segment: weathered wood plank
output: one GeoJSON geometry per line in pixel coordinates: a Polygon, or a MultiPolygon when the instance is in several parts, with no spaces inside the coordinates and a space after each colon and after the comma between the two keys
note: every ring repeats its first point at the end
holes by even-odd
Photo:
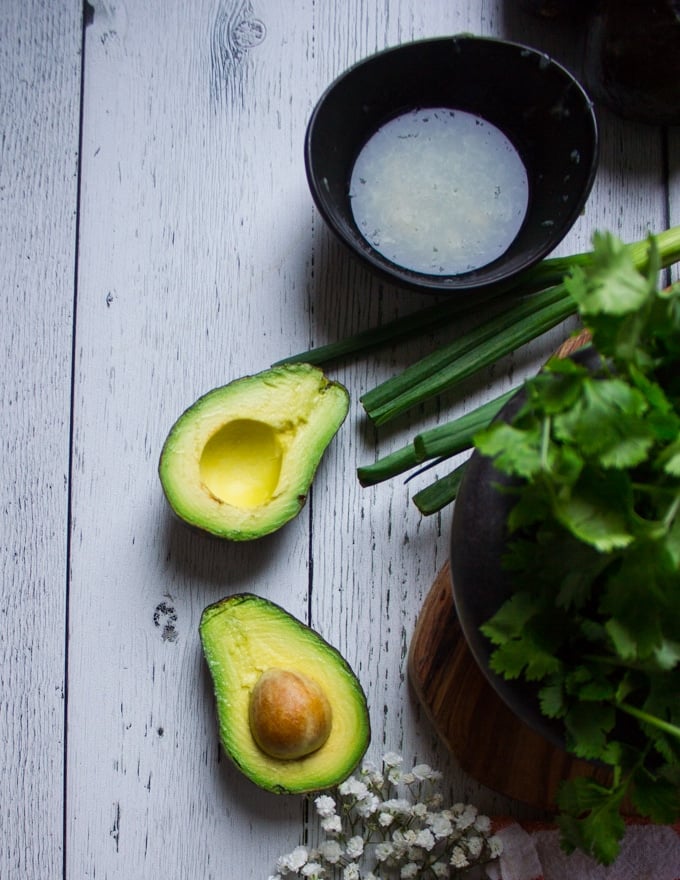
{"type": "Polygon", "coordinates": [[[3,518],[0,542],[0,606],[2,610],[2,637],[0,641],[0,732],[4,769],[0,783],[1,818],[0,877],[51,877],[62,876],[63,783],[69,448],[72,328],[75,267],[81,24],[79,3],[47,4],[9,0],[0,7],[0,323],[3,369],[0,378],[0,417],[3,427],[0,461],[0,506],[3,518]]]}
{"type": "Polygon", "coordinates": [[[308,527],[304,516],[280,534],[251,546],[226,545],[193,534],[170,519],[155,471],[164,435],[180,412],[208,388],[268,366],[290,343],[307,344],[310,335],[305,300],[310,257],[304,238],[312,217],[299,156],[305,115],[304,80],[310,28],[303,8],[295,14],[271,3],[257,17],[248,3],[153,3],[96,11],[86,39],[86,84],[84,102],[82,220],[76,385],[69,725],[68,876],[126,878],[247,876],[266,872],[301,831],[300,799],[277,798],[256,789],[227,764],[218,749],[214,707],[197,637],[202,607],[236,590],[252,590],[282,603],[297,616],[306,617],[308,527]],[[243,33],[262,34],[259,18],[267,31],[263,43],[243,46],[243,33]]]}
{"type": "MultiPolygon", "coordinates": [[[[375,282],[334,242],[315,211],[304,178],[302,143],[309,112],[328,82],[363,55],[411,38],[465,31],[502,35],[567,52],[564,62],[578,68],[578,42],[566,41],[498,0],[369,3],[363,0],[329,4],[198,0],[192,4],[155,0],[142,4],[98,3],[86,39],[79,291],[76,343],[68,729],[67,877],[267,877],[277,854],[292,848],[308,829],[300,800],[274,797],[253,787],[219,756],[211,690],[198,645],[197,626],[203,606],[239,589],[263,594],[312,624],[346,654],[368,691],[374,735],[373,757],[390,748],[443,768],[451,796],[472,798],[492,812],[522,809],[465,777],[434,735],[407,686],[405,654],[425,594],[448,555],[450,512],[423,520],[409,498],[426,477],[406,486],[399,480],[363,491],[356,480],[356,466],[401,445],[420,426],[453,414],[530,371],[555,346],[564,329],[485,373],[459,400],[449,397],[379,432],[364,425],[358,395],[436,343],[432,337],[331,369],[352,393],[351,413],[320,467],[307,510],[278,534],[246,546],[226,545],[195,535],[170,519],[156,476],[156,461],[167,430],[180,412],[210,387],[266,367],[282,356],[416,307],[423,299],[375,282]]],[[[658,172],[664,140],[654,128],[630,126],[604,112],[602,166],[584,214],[560,249],[563,253],[587,247],[593,230],[607,227],[630,239],[665,222],[666,196],[658,172]]]]}

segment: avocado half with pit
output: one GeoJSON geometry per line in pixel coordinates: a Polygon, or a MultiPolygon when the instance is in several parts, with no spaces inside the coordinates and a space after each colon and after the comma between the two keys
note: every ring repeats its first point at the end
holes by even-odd
{"type": "Polygon", "coordinates": [[[273,602],[249,593],[239,593],[208,606],[203,612],[199,628],[203,651],[213,681],[221,743],[233,763],[258,786],[275,793],[305,793],[325,790],[345,780],[358,765],[370,741],[370,723],[365,694],[354,672],[342,655],[316,632],[273,602]]]}
{"type": "Polygon", "coordinates": [[[304,505],[312,480],[325,450],[347,415],[349,404],[348,390],[338,382],[330,381],[318,367],[304,363],[279,366],[232,382],[208,392],[183,413],[170,430],[160,455],[159,475],[166,498],[176,514],[191,525],[220,537],[235,540],[250,540],[275,531],[297,515],[304,505]]]}

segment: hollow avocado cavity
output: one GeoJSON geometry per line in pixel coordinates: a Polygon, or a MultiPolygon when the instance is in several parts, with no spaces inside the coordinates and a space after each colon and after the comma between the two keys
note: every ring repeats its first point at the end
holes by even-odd
{"type": "Polygon", "coordinates": [[[201,481],[217,500],[241,509],[253,509],[267,503],[274,494],[280,478],[283,454],[277,433],[271,425],[251,419],[238,419],[226,424],[210,437],[200,456],[200,469],[201,481]]]}

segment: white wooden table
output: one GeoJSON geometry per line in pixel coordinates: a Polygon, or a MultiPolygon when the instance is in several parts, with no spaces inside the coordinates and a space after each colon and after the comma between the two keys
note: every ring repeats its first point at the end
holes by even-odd
{"type": "MultiPolygon", "coordinates": [[[[401,445],[419,427],[466,408],[499,386],[529,371],[560,337],[562,331],[495,367],[465,401],[431,406],[383,432],[365,427],[358,395],[434,345],[427,338],[331,369],[353,394],[350,415],[323,461],[305,512],[276,535],[242,546],[202,538],[172,520],[155,473],[160,447],[174,418],[202,392],[314,344],[326,342],[424,304],[421,296],[378,284],[334,242],[314,209],[303,172],[302,138],[312,106],[326,85],[349,64],[386,46],[415,38],[464,32],[515,38],[546,50],[578,72],[580,42],[498,0],[301,0],[97,0],[83,7],[75,0],[1,0],[0,9],[0,270],[2,374],[0,677],[0,878],[112,880],[267,877],[277,856],[304,839],[306,816],[301,799],[268,795],[243,778],[219,753],[212,693],[198,642],[197,623],[206,604],[243,589],[268,597],[310,623],[345,654],[367,690],[373,731],[372,758],[390,749],[444,770],[446,791],[492,812],[522,810],[466,778],[440,745],[409,691],[404,664],[419,608],[436,573],[447,559],[451,510],[423,519],[409,499],[419,480],[359,488],[355,468],[401,445]]],[[[606,228],[629,240],[680,221],[680,139],[677,132],[629,123],[601,111],[602,161],[591,199],[560,252],[586,249],[593,229],[606,228]]]]}

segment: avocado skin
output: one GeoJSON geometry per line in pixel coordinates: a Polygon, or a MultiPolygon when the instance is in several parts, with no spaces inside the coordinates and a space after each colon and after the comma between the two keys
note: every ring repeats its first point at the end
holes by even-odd
{"type": "Polygon", "coordinates": [[[246,592],[234,594],[206,607],[202,613],[199,630],[204,656],[211,675],[216,703],[220,741],[231,762],[258,787],[276,794],[301,794],[327,790],[347,778],[359,764],[370,742],[371,734],[369,714],[365,694],[357,677],[345,658],[317,632],[277,604],[255,594],[246,592]],[[250,730],[248,715],[250,694],[261,673],[267,669],[279,667],[300,671],[314,678],[324,690],[332,708],[333,722],[328,740],[316,751],[302,758],[285,760],[269,756],[257,746],[250,730]]]}
{"type": "MultiPolygon", "coordinates": [[[[349,408],[349,393],[341,383],[328,379],[319,367],[307,364],[287,364],[239,378],[204,394],[182,413],[170,429],[160,455],[158,473],[165,498],[176,517],[194,529],[233,541],[253,540],[275,531],[299,514],[305,504],[310,487],[323,454],[345,419],[349,408]],[[280,459],[278,479],[268,449],[261,462],[273,473],[262,477],[262,485],[270,481],[269,494],[244,508],[230,497],[223,498],[205,483],[201,458],[217,434],[237,424],[257,427],[270,435],[270,444],[280,459]]],[[[257,451],[251,451],[249,465],[252,473],[256,467],[257,451]]],[[[229,467],[229,447],[224,444],[224,464],[229,467]]]]}

